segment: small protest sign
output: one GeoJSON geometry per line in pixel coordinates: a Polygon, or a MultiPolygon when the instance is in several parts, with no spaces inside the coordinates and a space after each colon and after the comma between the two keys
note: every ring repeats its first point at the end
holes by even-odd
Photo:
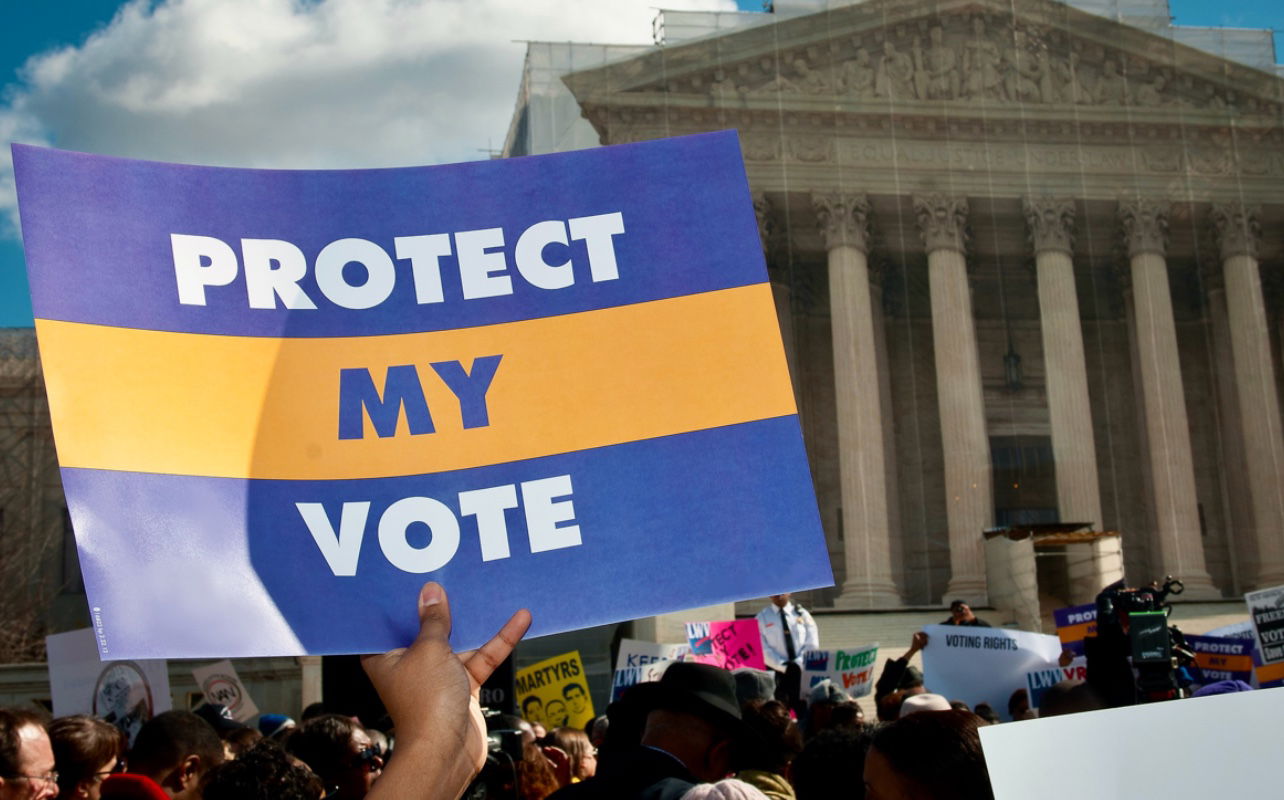
{"type": "Polygon", "coordinates": [[[1224,680],[1240,680],[1251,684],[1253,676],[1253,658],[1254,644],[1253,640],[1186,634],[1184,638],[1187,645],[1195,655],[1195,666],[1198,671],[1197,683],[1206,684],[1224,680]]]}
{"type": "Polygon", "coordinates": [[[205,702],[226,706],[233,719],[241,722],[246,722],[258,714],[259,710],[229,660],[223,660],[213,664],[193,669],[192,673],[204,696],[205,702]]]}
{"type": "Polygon", "coordinates": [[[568,726],[582,729],[595,715],[581,658],[577,650],[541,661],[516,672],[515,685],[520,716],[532,722],[539,722],[549,729],[568,726]]]}
{"type": "Polygon", "coordinates": [[[1284,585],[1268,589],[1247,593],[1245,599],[1257,640],[1259,656],[1263,664],[1267,665],[1284,662],[1284,585]]]}
{"type": "Polygon", "coordinates": [[[923,628],[929,638],[927,647],[922,651],[924,682],[931,690],[952,700],[960,700],[973,707],[982,702],[988,703],[997,713],[1006,718],[1009,698],[1016,690],[1027,690],[1027,674],[1032,671],[1057,667],[1062,647],[1060,639],[1055,636],[1006,629],[931,625],[923,628]]]}
{"type": "Polygon", "coordinates": [[[1086,636],[1096,635],[1096,609],[1095,602],[1053,610],[1053,614],[1058,636],[1064,649],[1071,650],[1077,657],[1085,654],[1083,641],[1086,636]]]}
{"type": "Polygon", "coordinates": [[[621,640],[613,677],[612,690],[612,701],[616,700],[628,688],[639,683],[659,680],[669,663],[685,659],[690,654],[690,646],[684,643],[680,644],[658,643],[629,639],[621,640]]]}
{"type": "Polygon", "coordinates": [[[766,670],[759,626],[757,619],[739,619],[727,621],[687,622],[686,627],[691,660],[730,669],[748,667],[766,670]]]}
{"type": "Polygon", "coordinates": [[[1044,694],[1053,686],[1063,681],[1072,680],[1084,681],[1087,677],[1086,658],[1078,657],[1069,664],[1063,667],[1048,667],[1030,671],[1026,676],[1026,687],[1028,691],[1030,708],[1037,710],[1041,705],[1044,694]]]}
{"type": "Polygon", "coordinates": [[[877,660],[878,644],[864,646],[843,649],[821,650],[808,650],[803,652],[803,687],[811,687],[827,679],[854,699],[871,693],[875,677],[874,671],[877,660]]]}
{"type": "Polygon", "coordinates": [[[171,702],[167,663],[163,660],[119,661],[100,661],[93,629],[87,628],[46,637],[47,660],[54,715],[60,717],[78,714],[91,714],[101,717],[124,732],[131,743],[140,728],[155,715],[171,709],[171,702]]]}
{"type": "Polygon", "coordinates": [[[533,611],[532,637],[833,582],[739,142],[732,131],[539,156],[420,168],[322,171],[244,170],[142,162],[15,145],[13,157],[36,329],[62,476],[102,656],[194,658],[379,652],[410,643],[419,629],[414,599],[425,580],[442,582],[455,601],[451,642],[458,651],[478,647],[521,606],[533,611]]]}

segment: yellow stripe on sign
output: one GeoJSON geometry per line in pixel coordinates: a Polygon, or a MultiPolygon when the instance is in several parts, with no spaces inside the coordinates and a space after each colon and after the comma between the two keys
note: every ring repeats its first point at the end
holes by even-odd
{"type": "Polygon", "coordinates": [[[1238,672],[1250,672],[1253,668],[1252,655],[1226,655],[1203,652],[1195,652],[1195,664],[1202,669],[1207,669],[1238,672]]]}
{"type": "Polygon", "coordinates": [[[175,474],[274,479],[346,479],[430,473],[544,456],[793,414],[795,409],[769,285],[758,285],[556,317],[440,332],[371,337],[282,339],[160,332],[43,320],[36,322],[59,458],[63,466],[175,474]],[[364,439],[338,438],[339,371],[366,367],[381,393],[388,366],[415,365],[436,432],[411,435],[404,414],[393,437],[379,439],[367,418],[364,439]],[[454,360],[470,371],[475,357],[502,356],[486,397],[489,426],[464,429],[459,400],[429,364],[454,360]]]}
{"type": "Polygon", "coordinates": [[[1284,680],[1284,661],[1278,663],[1259,666],[1256,669],[1256,673],[1259,683],[1264,683],[1273,681],[1284,680]]]}
{"type": "Polygon", "coordinates": [[[1082,641],[1088,634],[1095,634],[1096,623],[1095,620],[1091,622],[1061,627],[1057,629],[1058,636],[1062,643],[1072,643],[1082,641]]]}

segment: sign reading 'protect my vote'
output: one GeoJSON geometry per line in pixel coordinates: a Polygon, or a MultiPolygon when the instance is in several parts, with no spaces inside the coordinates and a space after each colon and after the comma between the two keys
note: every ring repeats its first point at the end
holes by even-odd
{"type": "Polygon", "coordinates": [[[14,158],[37,328],[56,441],[100,651],[113,658],[372,652],[406,644],[417,630],[415,596],[424,580],[438,580],[451,592],[455,647],[476,647],[520,606],[532,609],[536,635],[832,582],[737,138],[725,133],[549,156],[423,168],[323,172],[220,169],[120,160],[15,145],[14,158]]]}

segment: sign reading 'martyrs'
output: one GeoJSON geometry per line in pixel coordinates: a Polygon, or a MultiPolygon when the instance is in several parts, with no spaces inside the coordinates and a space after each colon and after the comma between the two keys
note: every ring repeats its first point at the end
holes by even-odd
{"type": "Polygon", "coordinates": [[[118,658],[369,652],[405,644],[417,628],[412,597],[426,578],[444,583],[454,599],[456,647],[476,646],[521,605],[532,608],[536,635],[830,582],[830,576],[755,222],[735,134],[723,133],[550,156],[424,168],[312,172],[219,169],[130,161],[15,145],[14,158],[38,335],[58,450],[100,649],[118,658]],[[756,554],[739,564],[731,552],[756,554]]]}

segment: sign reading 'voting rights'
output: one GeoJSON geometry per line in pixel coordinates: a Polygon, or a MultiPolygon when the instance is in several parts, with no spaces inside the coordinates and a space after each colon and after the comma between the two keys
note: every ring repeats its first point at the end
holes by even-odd
{"type": "Polygon", "coordinates": [[[724,133],[551,156],[424,168],[312,172],[217,169],[120,160],[15,145],[14,160],[36,321],[58,452],[101,653],[114,658],[372,652],[406,644],[417,630],[414,597],[426,578],[442,582],[452,594],[455,647],[476,647],[519,606],[532,609],[535,635],[832,582],[736,136],[724,133]]]}

